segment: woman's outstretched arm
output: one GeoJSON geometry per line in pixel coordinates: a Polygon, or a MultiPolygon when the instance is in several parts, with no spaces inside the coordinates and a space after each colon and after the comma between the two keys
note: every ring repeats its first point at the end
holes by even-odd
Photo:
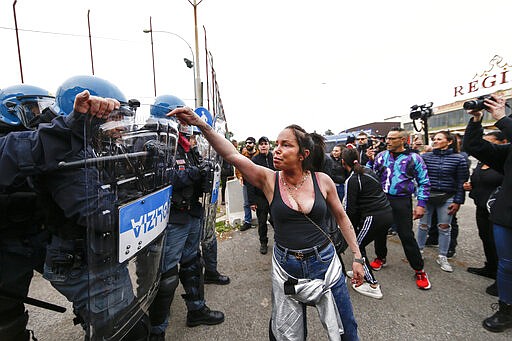
{"type": "Polygon", "coordinates": [[[236,167],[242,174],[245,180],[249,181],[252,185],[263,190],[268,198],[272,196],[266,191],[273,190],[274,171],[255,164],[248,158],[239,153],[234,147],[230,141],[220,134],[216,132],[190,108],[184,107],[175,109],[168,114],[168,116],[174,116],[183,124],[193,125],[199,128],[204,136],[212,147],[216,150],[219,155],[228,162],[236,167]]]}

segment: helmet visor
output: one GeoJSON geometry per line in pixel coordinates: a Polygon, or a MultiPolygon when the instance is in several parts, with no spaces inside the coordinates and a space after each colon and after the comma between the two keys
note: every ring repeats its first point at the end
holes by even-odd
{"type": "Polygon", "coordinates": [[[17,109],[17,115],[20,119],[22,123],[25,127],[30,127],[33,120],[43,112],[43,110],[49,107],[54,104],[55,100],[53,97],[34,97],[26,98],[20,97],[20,104],[17,109]]]}

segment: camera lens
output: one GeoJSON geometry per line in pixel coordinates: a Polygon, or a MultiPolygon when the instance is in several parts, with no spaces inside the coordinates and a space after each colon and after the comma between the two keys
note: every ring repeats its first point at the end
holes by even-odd
{"type": "Polygon", "coordinates": [[[470,101],[464,102],[463,107],[466,110],[472,110],[476,108],[478,100],[472,100],[470,101]]]}
{"type": "Polygon", "coordinates": [[[474,100],[464,102],[463,107],[466,110],[481,110],[486,109],[486,106],[484,102],[485,99],[491,99],[493,98],[489,95],[483,95],[474,100]]]}
{"type": "Polygon", "coordinates": [[[466,110],[482,110],[486,108],[485,103],[484,105],[484,100],[480,99],[476,100],[474,100],[468,101],[463,104],[463,108],[466,110]]]}

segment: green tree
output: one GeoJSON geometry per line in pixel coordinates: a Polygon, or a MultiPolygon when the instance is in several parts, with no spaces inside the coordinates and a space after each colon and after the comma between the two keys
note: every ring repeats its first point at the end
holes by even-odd
{"type": "Polygon", "coordinates": [[[325,131],[324,135],[331,136],[329,135],[334,135],[334,133],[330,130],[332,129],[329,129],[325,131]]]}

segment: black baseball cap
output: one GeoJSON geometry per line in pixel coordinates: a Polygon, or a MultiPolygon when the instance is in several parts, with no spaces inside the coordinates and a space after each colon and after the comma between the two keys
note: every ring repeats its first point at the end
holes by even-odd
{"type": "Polygon", "coordinates": [[[264,142],[270,143],[270,140],[265,136],[263,136],[259,138],[258,143],[258,144],[262,144],[260,143],[264,142]]]}
{"type": "Polygon", "coordinates": [[[256,143],[256,141],[254,137],[248,137],[245,141],[245,143],[249,142],[256,143]]]}

